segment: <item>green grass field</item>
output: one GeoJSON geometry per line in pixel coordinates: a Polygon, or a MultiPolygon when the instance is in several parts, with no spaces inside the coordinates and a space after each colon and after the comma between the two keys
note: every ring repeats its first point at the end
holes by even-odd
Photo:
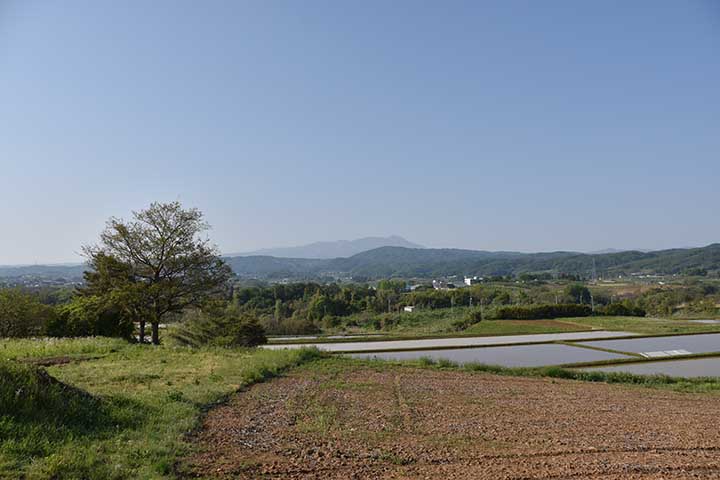
{"type": "Polygon", "coordinates": [[[287,351],[196,349],[131,345],[115,340],[97,338],[60,340],[0,340],[0,478],[7,479],[99,479],[172,478],[175,460],[189,449],[185,434],[197,426],[204,409],[242,387],[275,375],[281,371],[320,356],[313,350],[287,351]],[[27,361],[62,356],[64,364],[47,367],[48,376],[27,361]]]}
{"type": "Polygon", "coordinates": [[[707,324],[693,323],[686,320],[678,319],[666,319],[642,317],[599,317],[583,317],[562,319],[563,322],[571,323],[587,327],[592,327],[605,330],[624,331],[645,334],[681,334],[711,332],[720,332],[720,324],[707,324]]]}

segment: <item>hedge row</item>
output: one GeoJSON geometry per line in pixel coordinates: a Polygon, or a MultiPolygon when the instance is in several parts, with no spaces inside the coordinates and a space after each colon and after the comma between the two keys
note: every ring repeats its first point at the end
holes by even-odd
{"type": "Polygon", "coordinates": [[[569,304],[546,304],[542,305],[512,306],[501,307],[497,309],[495,315],[497,319],[504,320],[527,320],[546,319],[568,317],[583,317],[592,315],[592,311],[591,307],[587,305],[569,304]]]}
{"type": "Polygon", "coordinates": [[[641,308],[620,303],[610,304],[610,305],[597,307],[594,312],[590,306],[578,304],[549,304],[501,307],[496,310],[494,317],[501,320],[529,320],[546,319],[570,317],[582,317],[594,315],[607,316],[631,316],[644,317],[647,313],[641,308]]]}

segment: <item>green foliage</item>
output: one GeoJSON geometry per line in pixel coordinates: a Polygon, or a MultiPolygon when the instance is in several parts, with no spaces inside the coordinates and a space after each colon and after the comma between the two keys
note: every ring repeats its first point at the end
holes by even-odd
{"type": "Polygon", "coordinates": [[[0,290],[0,337],[26,337],[42,335],[45,331],[47,324],[54,321],[56,317],[53,308],[42,304],[33,296],[26,294],[14,289],[0,290]]]}
{"type": "Polygon", "coordinates": [[[591,304],[591,294],[588,288],[582,284],[578,283],[574,283],[567,286],[565,290],[565,294],[573,303],[580,304],[591,304]]]}
{"type": "Polygon", "coordinates": [[[200,310],[192,310],[185,314],[183,320],[170,334],[170,338],[175,342],[181,345],[197,346],[246,347],[253,347],[267,342],[264,329],[256,319],[246,314],[237,314],[230,311],[216,311],[204,312],[200,310]]]}
{"type": "Polygon", "coordinates": [[[467,309],[463,316],[452,322],[452,328],[456,331],[463,331],[476,324],[482,321],[484,317],[483,309],[478,308],[474,308],[470,309],[467,309]]]}
{"type": "Polygon", "coordinates": [[[384,279],[377,283],[377,289],[381,291],[388,291],[396,293],[400,293],[405,291],[406,287],[406,282],[403,280],[388,279],[384,279]]]}
{"type": "Polygon", "coordinates": [[[131,338],[134,326],[131,318],[124,312],[122,308],[112,301],[112,297],[81,296],[75,298],[69,303],[58,307],[57,314],[47,326],[47,335],[59,337],[102,336],[111,337],[131,338]]]}
{"type": "Polygon", "coordinates": [[[597,307],[594,312],[596,315],[607,316],[633,316],[642,317],[646,316],[646,312],[644,309],[632,305],[628,302],[621,303],[615,303],[604,306],[597,307]]]}
{"type": "Polygon", "coordinates": [[[530,320],[547,319],[569,317],[578,317],[589,316],[593,313],[591,307],[586,305],[566,304],[545,304],[546,305],[511,306],[501,307],[495,310],[494,318],[502,320],[514,319],[519,320],[530,320]]]}
{"type": "Polygon", "coordinates": [[[120,304],[143,325],[146,320],[152,324],[153,343],[159,343],[158,333],[159,323],[168,315],[179,313],[191,306],[198,306],[212,297],[221,295],[231,274],[230,269],[219,256],[219,252],[209,241],[201,236],[209,227],[204,221],[202,213],[196,209],[184,209],[179,202],[166,203],[153,203],[147,209],[133,213],[133,221],[111,218],[101,235],[99,245],[83,249],[94,271],[86,275],[87,290],[90,295],[112,296],[116,304],[120,304]]]}

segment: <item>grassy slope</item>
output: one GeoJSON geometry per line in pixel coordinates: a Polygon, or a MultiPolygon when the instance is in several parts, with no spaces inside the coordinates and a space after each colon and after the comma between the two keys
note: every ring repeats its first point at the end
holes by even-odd
{"type": "Polygon", "coordinates": [[[563,321],[572,323],[587,327],[593,327],[606,330],[626,331],[630,332],[646,334],[671,334],[690,333],[713,332],[720,332],[720,324],[705,324],[693,323],[683,320],[631,317],[580,317],[578,318],[563,319],[563,321]]]}
{"type": "MultiPolygon", "coordinates": [[[[11,382],[5,381],[0,387],[5,390],[0,407],[0,478],[91,478],[115,479],[128,478],[171,478],[176,458],[189,449],[183,434],[195,427],[204,407],[217,401],[241,387],[274,375],[284,369],[315,357],[315,353],[307,351],[272,351],[203,349],[196,350],[130,345],[106,339],[87,339],[48,342],[42,341],[0,341],[0,365],[4,365],[5,379],[14,378],[20,384],[30,383],[34,369],[1,358],[89,354],[103,357],[48,368],[48,372],[62,382],[90,393],[92,397],[61,383],[53,387],[72,392],[81,400],[80,410],[86,422],[70,422],[65,412],[51,411],[39,416],[28,416],[9,403],[13,396],[11,382]]],[[[47,404],[45,389],[27,389],[24,403],[47,404]]]]}

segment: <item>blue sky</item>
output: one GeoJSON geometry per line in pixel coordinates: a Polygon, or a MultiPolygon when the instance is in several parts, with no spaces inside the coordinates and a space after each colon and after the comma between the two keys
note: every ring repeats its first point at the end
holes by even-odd
{"type": "Polygon", "coordinates": [[[698,245],[719,241],[718,192],[720,169],[720,4],[714,1],[406,1],[86,1],[0,1],[0,264],[73,261],[81,244],[94,241],[108,216],[125,216],[155,200],[179,200],[204,211],[213,228],[211,237],[225,252],[325,240],[396,234],[425,245],[497,250],[596,250],[610,247],[657,248],[698,245]]]}

